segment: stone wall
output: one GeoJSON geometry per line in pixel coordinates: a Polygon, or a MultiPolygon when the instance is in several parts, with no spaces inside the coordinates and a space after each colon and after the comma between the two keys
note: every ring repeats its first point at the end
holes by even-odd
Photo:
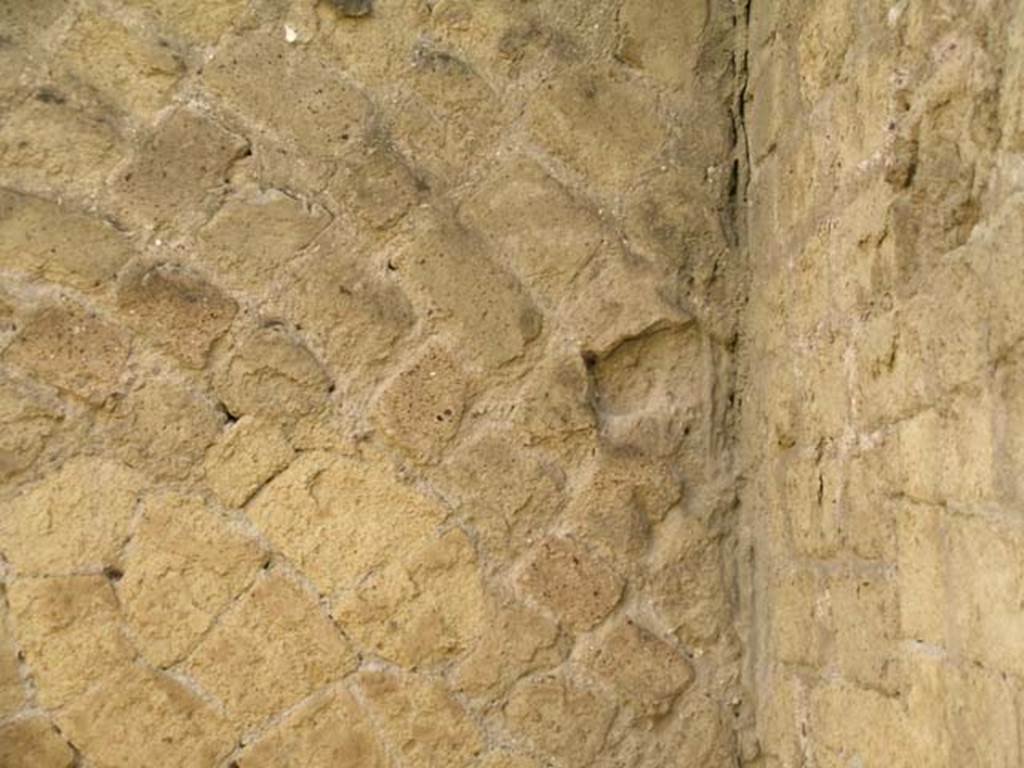
{"type": "Polygon", "coordinates": [[[753,1],[749,32],[749,76],[745,105],[751,169],[748,199],[750,300],[741,335],[743,547],[747,588],[743,615],[749,641],[744,667],[755,702],[763,766],[1020,766],[1024,660],[1024,532],[1021,489],[1024,366],[1021,312],[1024,283],[1024,6],[1014,0],[877,2],[834,0],[810,3],[753,1]]]}
{"type": "Polygon", "coordinates": [[[624,0],[5,0],[0,3],[0,520],[0,764],[6,768],[494,767],[734,766],[739,750],[734,724],[751,716],[740,690],[740,639],[735,629],[734,356],[741,284],[741,175],[734,52],[739,19],[731,2],[624,0]]]}

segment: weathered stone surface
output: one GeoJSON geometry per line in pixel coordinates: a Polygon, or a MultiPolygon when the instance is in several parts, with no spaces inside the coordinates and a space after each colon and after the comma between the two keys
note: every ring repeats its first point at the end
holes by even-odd
{"type": "Polygon", "coordinates": [[[212,344],[227,331],[237,311],[236,302],[200,276],[173,264],[140,264],[125,272],[118,289],[118,305],[128,324],[154,341],[190,367],[202,368],[212,344]]]}
{"type": "Polygon", "coordinates": [[[372,227],[383,230],[389,228],[402,218],[423,196],[428,187],[425,181],[419,178],[400,153],[385,144],[371,146],[365,154],[342,165],[331,181],[327,191],[345,208],[354,212],[372,227]]]}
{"type": "Polygon", "coordinates": [[[479,640],[458,667],[455,680],[455,689],[472,696],[486,696],[490,698],[504,694],[511,684],[531,672],[556,665],[561,661],[562,651],[559,645],[559,629],[552,621],[520,604],[490,610],[485,618],[479,640]]]}
{"type": "Polygon", "coordinates": [[[381,726],[385,745],[409,768],[450,768],[473,765],[475,757],[482,751],[482,736],[471,718],[439,683],[412,675],[395,675],[385,672],[361,672],[356,678],[358,693],[367,704],[371,717],[381,726]]]}
{"type": "Polygon", "coordinates": [[[19,667],[17,647],[12,633],[8,616],[9,612],[7,607],[6,594],[5,599],[0,605],[0,717],[5,718],[17,712],[25,705],[27,698],[19,667]]]}
{"type": "Polygon", "coordinates": [[[384,385],[375,403],[375,419],[389,439],[413,458],[424,460],[436,459],[457,432],[465,407],[468,393],[467,381],[452,353],[443,346],[434,344],[424,349],[421,355],[384,385]]]}
{"type": "Polygon", "coordinates": [[[593,765],[603,745],[616,710],[614,704],[595,692],[581,687],[561,676],[543,676],[524,680],[513,689],[504,712],[509,727],[520,733],[548,757],[557,759],[559,764],[576,768],[593,765]]]}
{"type": "Polygon", "coordinates": [[[268,557],[254,540],[233,529],[227,522],[200,500],[169,492],[161,492],[145,499],[122,568],[124,574],[117,585],[127,625],[138,648],[151,664],[165,668],[182,659],[209,628],[218,615],[253,581],[260,566],[268,557]]]}
{"type": "Polygon", "coordinates": [[[317,411],[325,405],[330,389],[329,379],[319,362],[305,345],[280,324],[269,323],[253,330],[240,340],[214,374],[214,388],[229,413],[235,417],[254,415],[276,423],[289,422],[317,411]]]}
{"type": "Polygon", "coordinates": [[[55,186],[79,194],[90,194],[102,182],[122,157],[121,137],[104,114],[72,104],[64,94],[43,90],[13,110],[0,128],[0,184],[42,191],[55,186]]]}
{"type": "Polygon", "coordinates": [[[356,586],[372,572],[383,568],[394,558],[398,565],[403,554],[410,553],[432,539],[444,516],[441,506],[400,481],[384,461],[369,459],[365,461],[306,453],[264,488],[247,506],[247,515],[270,541],[301,568],[324,594],[333,595],[356,586]]]}
{"type": "Polygon", "coordinates": [[[541,536],[555,516],[562,502],[560,492],[563,479],[558,469],[543,452],[517,447],[514,435],[507,432],[493,432],[466,443],[452,455],[449,463],[444,469],[444,486],[456,503],[456,510],[478,533],[483,543],[494,553],[505,559],[541,536]]]}
{"type": "Polygon", "coordinates": [[[643,85],[619,70],[583,67],[565,72],[547,91],[536,94],[528,108],[527,117],[532,134],[547,148],[573,166],[575,171],[588,175],[598,183],[612,185],[623,183],[638,170],[652,164],[668,138],[667,128],[652,96],[643,85]]]}
{"type": "Polygon", "coordinates": [[[400,554],[384,568],[367,576],[359,585],[341,597],[335,604],[334,614],[341,627],[364,649],[387,660],[413,669],[462,655],[481,632],[485,619],[483,590],[475,552],[465,534],[456,529],[445,534],[437,541],[418,545],[418,551],[400,554]]]}
{"type": "Polygon", "coordinates": [[[548,304],[556,304],[580,270],[593,256],[607,235],[596,213],[575,197],[535,163],[524,158],[513,158],[502,164],[460,208],[461,216],[487,238],[528,288],[543,297],[548,304]]]}
{"type": "Polygon", "coordinates": [[[103,575],[89,576],[19,578],[7,588],[12,620],[17,628],[16,639],[37,687],[37,696],[43,707],[56,708],[71,704],[96,685],[130,663],[136,653],[122,630],[118,602],[110,582],[103,575]]]}
{"type": "Polygon", "coordinates": [[[59,428],[65,417],[65,413],[61,405],[47,390],[13,378],[5,372],[0,372],[0,480],[4,480],[30,467],[42,453],[49,440],[59,428]]]}
{"type": "Polygon", "coordinates": [[[693,669],[683,656],[679,648],[658,637],[629,618],[623,618],[589,640],[583,652],[582,663],[596,675],[610,683],[619,693],[626,706],[635,709],[640,716],[654,717],[665,714],[679,695],[690,685],[694,677],[693,669]]]}
{"type": "Polygon", "coordinates": [[[137,473],[112,460],[82,457],[74,459],[0,504],[0,544],[6,560],[22,574],[62,574],[114,565],[119,562],[121,550],[128,537],[138,495],[145,486],[145,480],[137,473]]]}
{"type": "Polygon", "coordinates": [[[355,656],[338,629],[321,610],[315,597],[276,569],[272,569],[232,605],[206,635],[184,665],[184,670],[206,690],[223,702],[229,721],[246,729],[264,724],[270,716],[295,704],[324,685],[337,681],[356,667],[355,656]]]}
{"type": "Polygon", "coordinates": [[[268,481],[287,467],[295,455],[293,450],[279,428],[250,416],[244,416],[224,434],[220,440],[207,451],[204,464],[206,480],[222,503],[229,507],[241,507],[268,481]]]}
{"type": "Polygon", "coordinates": [[[46,382],[96,404],[101,403],[120,389],[122,372],[129,354],[129,338],[125,332],[98,316],[92,311],[63,297],[59,302],[44,305],[27,317],[17,336],[3,353],[3,359],[26,370],[46,382]]]}
{"type": "Polygon", "coordinates": [[[41,198],[0,190],[0,266],[87,291],[105,288],[112,282],[118,271],[132,255],[131,243],[109,222],[99,217],[80,212],[41,198]]]}
{"type": "Polygon", "coordinates": [[[75,756],[72,750],[46,717],[38,716],[31,716],[21,719],[12,721],[0,726],[0,764],[8,768],[71,768],[75,762],[75,756]]]}
{"type": "Polygon", "coordinates": [[[368,717],[351,693],[342,688],[319,694],[303,704],[289,717],[241,753],[236,760],[239,768],[384,768],[390,764],[383,748],[368,717]]]}
{"type": "Polygon", "coordinates": [[[98,766],[109,767],[124,765],[159,765],[171,768],[215,764],[230,752],[234,738],[230,729],[217,711],[180,682],[165,675],[134,664],[108,678],[58,715],[57,724],[77,747],[92,756],[98,766]],[[108,738],[114,731],[119,735],[116,739],[108,738]]]}
{"type": "Polygon", "coordinates": [[[519,577],[518,583],[523,591],[539,604],[550,610],[572,630],[582,631],[591,629],[607,616],[619,601],[623,587],[623,581],[604,560],[588,552],[586,548],[572,539],[553,537],[541,542],[530,555],[519,577]]]}
{"type": "Polygon", "coordinates": [[[462,337],[474,352],[469,362],[476,366],[494,367],[520,356],[530,342],[539,335],[542,325],[542,317],[516,279],[491,258],[482,242],[460,227],[427,214],[422,214],[413,219],[390,263],[401,281],[428,301],[428,313],[441,319],[450,317],[462,337]]]}
{"type": "Polygon", "coordinates": [[[701,53],[700,37],[709,21],[707,9],[692,3],[676,2],[646,2],[642,0],[627,0],[618,15],[623,32],[618,55],[622,60],[672,87],[686,86],[693,82],[695,66],[701,53]]]}
{"type": "Polygon", "coordinates": [[[259,291],[298,255],[329,222],[329,215],[321,207],[305,205],[299,200],[274,190],[269,190],[249,198],[233,197],[225,203],[199,233],[202,262],[226,285],[240,291],[259,291]]]}
{"type": "Polygon", "coordinates": [[[138,148],[132,162],[119,176],[116,191],[133,216],[152,226],[162,227],[180,220],[198,218],[197,214],[215,203],[223,193],[228,167],[247,150],[247,142],[227,131],[206,115],[190,108],[182,107],[165,117],[150,138],[138,148]]]}
{"type": "Polygon", "coordinates": [[[214,0],[214,2],[193,0],[127,0],[128,5],[148,10],[153,13],[160,23],[175,32],[205,44],[213,43],[239,19],[245,8],[245,0],[214,0]]]}
{"type": "Polygon", "coordinates": [[[181,478],[192,470],[221,432],[227,417],[205,393],[195,390],[185,380],[152,377],[139,388],[127,394],[114,408],[108,428],[123,461],[158,478],[181,478]]]}
{"type": "Polygon", "coordinates": [[[79,18],[63,41],[56,63],[60,69],[66,68],[70,76],[96,90],[102,98],[120,108],[147,118],[169,101],[171,90],[184,71],[183,64],[166,43],[162,44],[140,36],[116,21],[96,14],[86,14],[79,18]]]}

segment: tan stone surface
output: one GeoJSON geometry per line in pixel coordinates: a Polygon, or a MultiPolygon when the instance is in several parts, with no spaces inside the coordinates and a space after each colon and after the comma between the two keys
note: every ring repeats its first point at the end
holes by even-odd
{"type": "Polygon", "coordinates": [[[796,768],[1017,766],[1021,761],[1024,418],[1020,253],[1024,236],[1024,11],[1013,0],[777,3],[680,0],[105,0],[101,3],[17,0],[0,3],[0,764],[68,767],[347,765],[375,768],[796,768]]]}
{"type": "Polygon", "coordinates": [[[120,464],[107,459],[82,457],[74,459],[1,504],[0,541],[7,561],[20,572],[39,575],[67,573],[117,564],[120,559],[122,548],[128,539],[138,495],[145,486],[144,477],[120,464]]]}
{"type": "Polygon", "coordinates": [[[288,466],[295,454],[281,430],[272,423],[266,423],[255,417],[244,416],[224,433],[219,441],[207,451],[204,465],[207,482],[224,505],[230,507],[242,507],[260,488],[288,466]]]}
{"type": "Polygon", "coordinates": [[[246,729],[262,725],[272,715],[294,705],[325,684],[336,681],[355,668],[356,659],[347,641],[318,605],[316,598],[277,569],[272,569],[232,605],[205,636],[184,664],[184,670],[204,688],[221,701],[231,722],[246,729]]]}
{"type": "Polygon", "coordinates": [[[70,768],[74,765],[75,757],[72,750],[46,717],[29,717],[12,721],[0,726],[0,764],[8,768],[70,768]]]}
{"type": "Polygon", "coordinates": [[[257,542],[236,529],[215,510],[200,499],[169,492],[161,492],[145,498],[123,564],[123,577],[117,585],[126,623],[138,648],[150,663],[164,668],[180,660],[194,647],[213,622],[252,581],[267,556],[257,542]]]}
{"type": "Polygon", "coordinates": [[[121,628],[121,618],[117,598],[108,580],[101,575],[87,576],[20,578],[10,585],[8,596],[11,606],[11,617],[16,628],[16,639],[37,687],[39,702],[48,707],[59,707],[72,703],[96,685],[131,662],[136,653],[121,628]]]}
{"type": "Polygon", "coordinates": [[[289,717],[250,747],[241,752],[236,761],[240,768],[383,768],[391,764],[365,712],[350,692],[340,689],[319,694],[303,704],[289,717]]]}

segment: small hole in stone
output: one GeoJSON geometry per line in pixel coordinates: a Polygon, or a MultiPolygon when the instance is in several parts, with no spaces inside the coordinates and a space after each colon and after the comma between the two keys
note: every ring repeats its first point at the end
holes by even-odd
{"type": "Polygon", "coordinates": [[[103,568],[103,573],[106,578],[114,582],[119,581],[123,578],[124,574],[122,570],[113,566],[107,566],[103,568]]]}
{"type": "Polygon", "coordinates": [[[390,260],[388,260],[387,265],[387,269],[390,271],[397,271],[398,267],[390,260]]]}
{"type": "Polygon", "coordinates": [[[581,353],[581,355],[584,363],[587,368],[592,368],[596,365],[597,361],[597,355],[592,351],[586,350],[581,353]]]}

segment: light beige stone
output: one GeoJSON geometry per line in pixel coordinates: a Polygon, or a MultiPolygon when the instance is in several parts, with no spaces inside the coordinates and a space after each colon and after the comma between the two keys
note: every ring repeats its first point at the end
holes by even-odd
{"type": "Polygon", "coordinates": [[[37,696],[42,705],[54,708],[71,704],[96,685],[130,664],[136,653],[122,630],[118,601],[108,580],[103,575],[36,578],[20,577],[9,586],[8,595],[18,644],[25,655],[25,662],[37,687],[37,696]]]}
{"type": "Polygon", "coordinates": [[[166,667],[181,660],[210,627],[223,610],[253,581],[260,566],[269,557],[255,541],[236,530],[215,510],[210,508],[199,499],[169,492],[160,492],[145,498],[123,565],[123,577],[117,585],[127,625],[139,649],[152,665],[166,667]]]}
{"type": "Polygon", "coordinates": [[[407,546],[410,551],[396,554],[395,559],[383,568],[368,575],[357,587],[340,597],[334,607],[334,616],[349,636],[365,650],[387,660],[414,669],[463,655],[482,631],[485,619],[483,586],[475,552],[465,534],[456,529],[445,534],[439,540],[426,542],[410,541],[407,546]]]}
{"type": "Polygon", "coordinates": [[[139,264],[125,272],[118,289],[118,306],[128,324],[192,368],[203,368],[212,344],[227,331],[237,311],[236,302],[201,276],[173,264],[139,264]]]}
{"type": "Polygon", "coordinates": [[[315,597],[274,568],[237,600],[204,637],[182,668],[204,688],[222,702],[231,723],[246,729],[261,726],[274,714],[298,703],[314,691],[340,679],[356,667],[356,659],[348,643],[322,610],[315,597]]]}
{"type": "Polygon", "coordinates": [[[46,382],[95,404],[101,403],[120,389],[122,372],[129,354],[129,340],[124,331],[98,316],[95,312],[66,298],[58,302],[41,306],[26,319],[18,335],[2,354],[4,360],[22,368],[46,382]]]}
{"type": "Polygon", "coordinates": [[[25,705],[27,698],[18,662],[17,649],[8,618],[9,611],[7,607],[6,594],[4,601],[0,603],[0,718],[5,718],[19,711],[25,705]]]}
{"type": "Polygon", "coordinates": [[[145,486],[144,478],[116,462],[105,459],[81,457],[74,459],[8,500],[0,503],[0,541],[6,558],[19,572],[29,574],[64,574],[89,569],[98,569],[119,563],[122,548],[128,539],[138,496],[145,486]]]}
{"type": "Polygon", "coordinates": [[[134,764],[167,766],[171,768],[215,764],[230,752],[235,736],[217,711],[183,684],[168,676],[139,666],[129,666],[90,691],[57,716],[57,724],[73,743],[103,768],[134,764]],[[113,732],[118,734],[117,738],[108,737],[113,732]]]}
{"type": "Polygon", "coordinates": [[[615,705],[594,691],[581,687],[561,676],[541,676],[522,681],[512,690],[503,714],[509,727],[526,737],[533,745],[548,757],[557,759],[561,765],[582,768],[593,764],[603,745],[616,710],[615,705]]]}
{"type": "Polygon", "coordinates": [[[409,768],[453,768],[472,765],[476,756],[483,750],[483,740],[480,731],[468,714],[438,683],[413,675],[395,675],[385,672],[361,672],[355,677],[358,693],[366,703],[371,716],[381,726],[383,739],[389,750],[409,768]]]}
{"type": "Polygon", "coordinates": [[[367,715],[351,693],[342,689],[319,694],[303,704],[289,717],[241,753],[236,760],[239,768],[384,768],[390,764],[383,748],[367,715]]]}
{"type": "Polygon", "coordinates": [[[241,507],[264,485],[288,466],[296,454],[278,427],[251,416],[244,416],[226,431],[219,441],[208,449],[204,463],[206,480],[223,504],[229,507],[241,507]]]}
{"type": "Polygon", "coordinates": [[[332,595],[355,586],[371,572],[386,566],[394,553],[407,552],[432,539],[445,514],[439,505],[401,482],[385,462],[305,454],[269,484],[247,507],[247,515],[272,543],[298,564],[323,593],[332,595]]]}

